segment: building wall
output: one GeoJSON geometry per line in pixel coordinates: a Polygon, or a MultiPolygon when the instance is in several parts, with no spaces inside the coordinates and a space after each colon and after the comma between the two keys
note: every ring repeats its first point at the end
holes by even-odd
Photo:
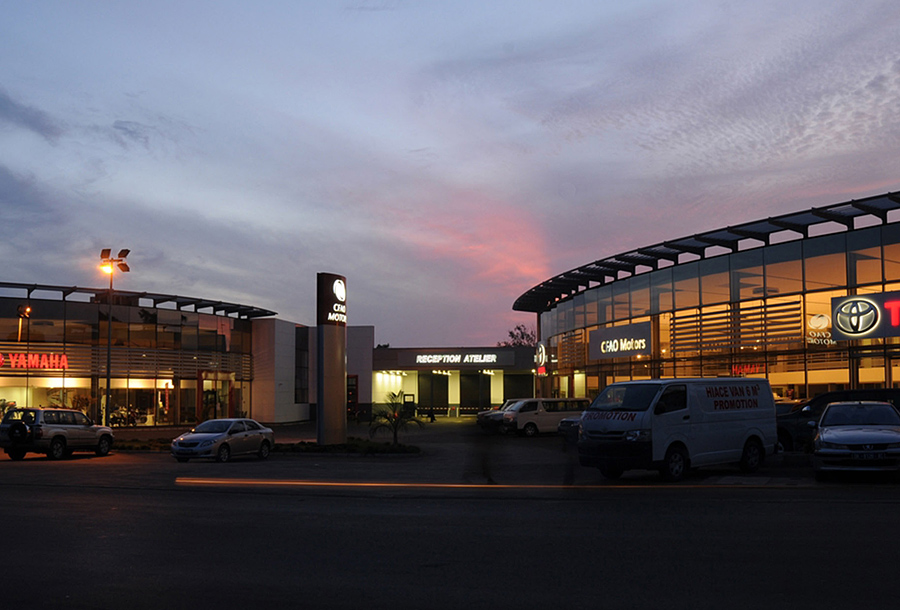
{"type": "Polygon", "coordinates": [[[900,291],[900,221],[881,225],[833,232],[685,262],[617,280],[581,292],[563,300],[540,316],[541,339],[552,355],[549,377],[543,379],[546,392],[557,395],[589,395],[615,381],[632,379],[737,375],[767,377],[780,398],[804,399],[826,391],[849,387],[900,386],[900,340],[896,337],[835,342],[831,332],[831,298],[900,291]],[[652,330],[652,353],[634,357],[592,359],[591,336],[595,330],[630,326],[648,322],[652,330]]]}
{"type": "Polygon", "coordinates": [[[253,335],[254,377],[252,387],[252,414],[255,419],[268,423],[284,423],[310,420],[310,404],[295,404],[295,356],[296,352],[295,337],[296,324],[282,320],[271,318],[253,320],[253,335]]]}
{"type": "Polygon", "coordinates": [[[356,375],[358,379],[358,400],[359,408],[367,412],[371,409],[373,398],[373,351],[375,344],[375,326],[348,326],[347,331],[347,369],[348,375],[356,375]]]}

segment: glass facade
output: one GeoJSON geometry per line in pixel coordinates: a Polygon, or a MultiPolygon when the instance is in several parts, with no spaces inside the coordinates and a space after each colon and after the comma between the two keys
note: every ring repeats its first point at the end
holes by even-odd
{"type": "Polygon", "coordinates": [[[245,318],[153,306],[137,295],[116,293],[111,308],[105,295],[74,289],[41,291],[41,287],[4,284],[0,304],[0,411],[13,406],[60,406],[79,409],[96,421],[107,421],[112,425],[184,425],[211,418],[251,414],[250,385],[252,380],[251,321],[245,318]],[[109,409],[105,408],[109,376],[109,409]]]}
{"type": "Polygon", "coordinates": [[[551,396],[585,395],[592,396],[613,381],[653,378],[709,376],[755,376],[768,378],[775,393],[784,400],[807,398],[826,391],[854,387],[900,387],[900,338],[834,341],[831,331],[831,298],[898,290],[900,275],[900,225],[887,222],[883,224],[749,248],[690,261],[669,260],[648,271],[629,275],[565,296],[538,313],[541,340],[551,356],[547,375],[539,380],[543,394],[551,396]],[[646,354],[600,359],[590,344],[593,331],[648,322],[652,330],[651,348],[646,354]]]}

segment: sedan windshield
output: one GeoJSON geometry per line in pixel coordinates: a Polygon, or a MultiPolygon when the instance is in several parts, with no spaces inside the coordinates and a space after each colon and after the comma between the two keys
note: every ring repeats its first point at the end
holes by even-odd
{"type": "Polygon", "coordinates": [[[660,386],[655,384],[630,384],[618,386],[614,385],[608,387],[594,399],[588,410],[613,411],[647,411],[660,386]]]}
{"type": "Polygon", "coordinates": [[[896,426],[900,425],[900,415],[895,408],[887,404],[863,404],[839,404],[829,405],[822,418],[821,426],[844,426],[879,425],[896,426]]]}
{"type": "Polygon", "coordinates": [[[228,431],[232,424],[232,421],[214,420],[210,420],[200,424],[193,429],[192,432],[199,433],[223,433],[228,431]]]}

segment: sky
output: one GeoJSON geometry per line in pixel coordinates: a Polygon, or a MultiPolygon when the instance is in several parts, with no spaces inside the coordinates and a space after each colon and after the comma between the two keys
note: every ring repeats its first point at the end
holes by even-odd
{"type": "Polygon", "coordinates": [[[400,347],[495,346],[516,325],[536,326],[535,314],[512,311],[514,301],[533,286],[572,268],[625,251],[741,222],[900,190],[900,4],[893,0],[676,0],[490,0],[88,1],[0,0],[0,216],[3,226],[0,281],[103,288],[109,280],[99,270],[99,250],[129,248],[130,273],[114,276],[115,288],[220,300],[274,310],[281,319],[314,326],[316,273],[346,275],[349,325],[374,325],[377,343],[400,347]]]}

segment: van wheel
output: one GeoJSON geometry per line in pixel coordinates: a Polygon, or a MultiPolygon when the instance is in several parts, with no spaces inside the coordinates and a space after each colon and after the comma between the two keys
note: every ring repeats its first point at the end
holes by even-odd
{"type": "Polygon", "coordinates": [[[761,465],[764,458],[763,448],[757,439],[751,438],[745,444],[740,462],[740,470],[745,473],[752,473],[757,471],[761,465]]]}
{"type": "Polygon", "coordinates": [[[622,468],[611,466],[600,466],[599,469],[601,474],[604,478],[613,480],[618,479],[621,477],[624,471],[622,468]]]}
{"type": "Polygon", "coordinates": [[[23,449],[14,448],[10,448],[6,451],[11,460],[18,461],[23,460],[27,452],[23,449]]]}
{"type": "Polygon", "coordinates": [[[533,423],[529,423],[524,426],[523,430],[523,434],[527,437],[532,437],[537,436],[538,432],[537,426],[533,423]]]}
{"type": "Polygon", "coordinates": [[[660,468],[660,473],[663,478],[668,481],[673,482],[681,480],[685,475],[687,471],[689,462],[687,454],[683,447],[676,445],[669,448],[666,454],[663,464],[660,468]]]}

